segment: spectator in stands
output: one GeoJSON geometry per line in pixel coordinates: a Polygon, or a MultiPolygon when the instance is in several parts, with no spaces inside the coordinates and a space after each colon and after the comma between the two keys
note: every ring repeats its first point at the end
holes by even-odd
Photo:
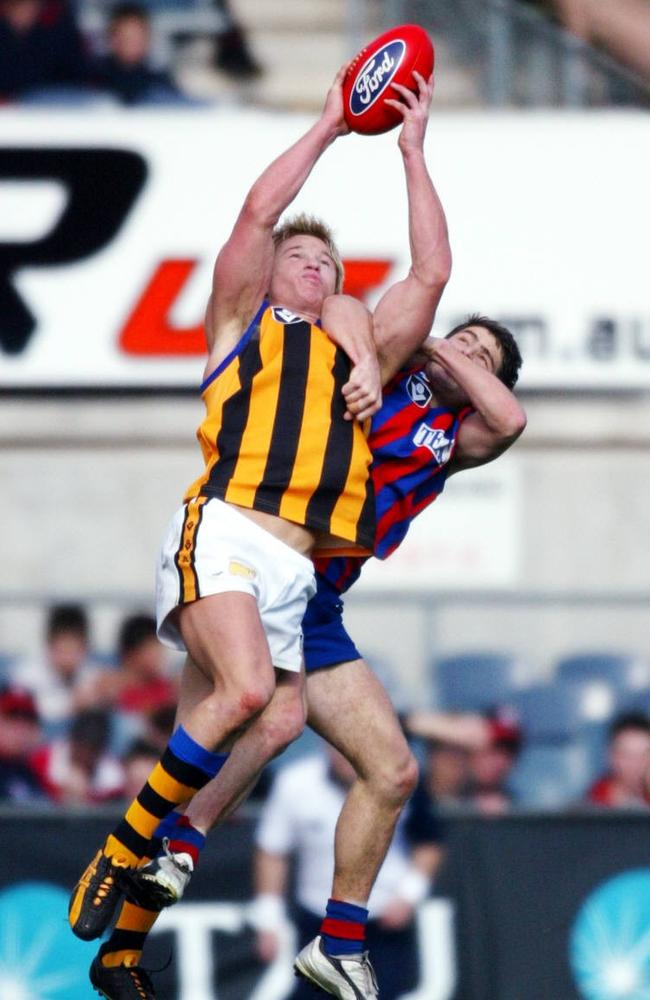
{"type": "MultiPolygon", "coordinates": [[[[279,929],[284,920],[291,858],[295,855],[297,863],[295,886],[296,904],[293,915],[301,947],[318,934],[322,919],[322,898],[329,892],[334,866],[334,841],[336,822],[346,794],[356,775],[343,756],[329,746],[326,753],[316,754],[280,768],[262,812],[256,839],[255,876],[256,895],[250,919],[257,932],[257,946],[261,959],[271,961],[279,949],[279,929]]],[[[367,940],[372,952],[382,1000],[391,1000],[417,986],[417,954],[415,948],[414,921],[415,908],[427,896],[442,855],[440,823],[430,809],[426,796],[421,796],[403,816],[370,897],[367,940]]],[[[314,988],[299,981],[291,995],[291,1000],[311,1000],[314,988]]]]}
{"type": "Polygon", "coordinates": [[[93,665],[89,653],[89,625],[85,609],[80,604],[58,604],[50,609],[47,619],[43,654],[37,658],[18,662],[11,667],[10,682],[26,687],[34,696],[41,721],[48,727],[66,727],[77,710],[80,686],[87,682],[96,669],[93,665]]]}
{"type": "Polygon", "coordinates": [[[41,731],[35,699],[26,689],[5,685],[0,690],[0,800],[10,800],[16,802],[43,799],[45,794],[38,777],[30,763],[30,757],[41,740],[41,731]]]}
{"type": "Polygon", "coordinates": [[[462,793],[463,801],[470,804],[480,812],[489,815],[497,815],[508,811],[513,803],[513,795],[507,783],[522,746],[522,733],[518,720],[512,710],[507,707],[502,707],[485,714],[484,719],[487,729],[487,744],[470,752],[468,764],[468,781],[462,793]]]}
{"type": "Polygon", "coordinates": [[[199,103],[182,93],[167,72],[151,67],[151,27],[149,14],[146,7],[136,2],[123,2],[114,7],[110,14],[108,28],[108,54],[93,63],[93,79],[96,86],[102,91],[111,95],[120,103],[128,106],[159,104],[194,104],[199,103]]]}
{"type": "Polygon", "coordinates": [[[513,799],[507,785],[507,780],[521,748],[522,734],[517,718],[509,707],[501,707],[485,713],[447,713],[429,710],[419,710],[408,713],[402,717],[405,730],[410,736],[423,739],[428,743],[426,770],[426,784],[428,792],[438,804],[446,806],[470,805],[487,814],[497,814],[508,810],[513,799]]]}
{"type": "Polygon", "coordinates": [[[614,808],[646,808],[650,806],[650,718],[643,712],[627,712],[616,717],[610,725],[608,747],[608,771],[589,788],[586,798],[589,803],[614,808]]]}
{"type": "Polygon", "coordinates": [[[89,710],[78,714],[73,721],[69,735],[57,739],[37,749],[29,760],[50,798],[60,804],[91,805],[117,799],[122,796],[124,784],[124,772],[120,761],[108,751],[110,736],[110,721],[107,711],[89,710]]]}
{"type": "Polygon", "coordinates": [[[227,18],[227,26],[222,33],[217,35],[214,61],[216,68],[238,80],[243,81],[253,79],[261,75],[261,67],[251,51],[244,29],[232,11],[230,0],[214,0],[227,18]]]}
{"type": "Polygon", "coordinates": [[[66,0],[0,0],[0,101],[83,101],[88,77],[88,64],[83,40],[66,0]]]}
{"type": "Polygon", "coordinates": [[[166,747],[173,733],[175,726],[176,704],[165,704],[148,714],[143,735],[144,740],[149,744],[158,748],[158,756],[160,756],[166,747]]]}
{"type": "Polygon", "coordinates": [[[143,739],[136,739],[130,744],[122,758],[122,762],[124,773],[124,782],[122,793],[124,800],[128,802],[132,801],[139,793],[151,771],[157,762],[161,754],[161,748],[143,739]]]}
{"type": "Polygon", "coordinates": [[[120,627],[118,639],[118,665],[116,669],[102,670],[91,678],[80,693],[80,701],[85,708],[101,708],[112,709],[117,715],[115,722],[121,731],[117,733],[118,741],[136,737],[144,731],[148,717],[154,710],[177,704],[177,685],[168,678],[166,671],[166,654],[157,637],[155,618],[145,614],[136,614],[125,619],[120,627]]]}
{"type": "Polygon", "coordinates": [[[427,791],[433,801],[439,805],[449,809],[461,804],[462,792],[467,782],[469,753],[465,747],[446,741],[434,739],[427,742],[424,772],[424,778],[427,791]]]}

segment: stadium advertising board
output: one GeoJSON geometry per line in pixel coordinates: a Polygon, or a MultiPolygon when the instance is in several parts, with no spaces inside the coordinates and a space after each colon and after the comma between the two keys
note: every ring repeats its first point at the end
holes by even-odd
{"type": "MultiPolygon", "coordinates": [[[[650,992],[648,928],[650,924],[650,873],[647,850],[650,823],[647,815],[607,811],[597,815],[540,814],[484,818],[448,817],[447,860],[437,880],[436,895],[419,906],[417,925],[418,978],[408,996],[413,1000],[643,1000],[650,992]]],[[[297,942],[292,924],[283,925],[277,958],[268,965],[257,959],[249,909],[252,887],[253,823],[237,818],[212,833],[185,901],[163,914],[145,950],[145,965],[163,970],[154,976],[158,1000],[286,1000],[293,986],[292,963],[297,942]]],[[[30,811],[13,816],[5,813],[2,819],[4,863],[0,876],[0,996],[5,1000],[29,996],[52,1000],[91,1000],[95,996],[86,974],[98,944],[79,941],[70,931],[65,917],[69,892],[90,849],[105,834],[107,818],[30,811]]]]}
{"type": "MultiPolygon", "coordinates": [[[[0,387],[194,387],[201,378],[203,347],[201,324],[216,251],[227,236],[246,191],[263,167],[301,134],[311,120],[300,116],[237,110],[198,110],[191,112],[25,112],[3,109],[0,151],[0,387]]],[[[526,360],[521,385],[530,388],[647,388],[650,384],[650,333],[645,236],[650,226],[647,174],[650,140],[645,117],[632,113],[553,114],[433,115],[427,138],[427,156],[449,217],[455,268],[439,312],[436,334],[475,310],[509,322],[521,340],[526,360]]],[[[333,225],[348,266],[348,290],[373,304],[386,286],[405,274],[409,261],[404,181],[394,133],[376,137],[350,136],[327,150],[294,206],[320,215],[333,225]]]]}

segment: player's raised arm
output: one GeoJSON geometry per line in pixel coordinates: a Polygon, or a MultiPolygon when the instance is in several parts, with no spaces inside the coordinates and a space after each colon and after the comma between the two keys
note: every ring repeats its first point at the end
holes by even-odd
{"type": "Polygon", "coordinates": [[[459,430],[456,450],[450,464],[450,473],[487,463],[506,451],[522,433],[526,425],[526,414],[510,388],[516,379],[521,359],[515,344],[514,364],[503,357],[503,347],[499,357],[480,333],[480,326],[478,322],[448,339],[433,339],[427,342],[426,349],[433,364],[440,367],[452,384],[458,387],[475,411],[464,420],[459,430]]]}
{"type": "Polygon", "coordinates": [[[396,98],[385,101],[400,112],[405,120],[400,130],[398,143],[403,159],[407,189],[409,234],[411,266],[407,277],[390,288],[377,305],[374,316],[374,330],[384,383],[396,372],[429,334],[438,304],[451,272],[451,253],[444,211],[428,171],[424,154],[424,141],[433,91],[433,76],[427,81],[418,73],[414,72],[419,91],[417,95],[401,85],[392,83],[396,98]]]}
{"type": "Polygon", "coordinates": [[[293,145],[268,166],[249,191],[229,238],[220,251],[214,268],[212,291],[206,314],[206,335],[211,356],[208,367],[213,367],[229,351],[252,318],[267,291],[273,259],[272,232],[282,213],[298,194],[320,156],[337,137],[349,131],[343,117],[341,86],[346,67],[342,67],[328,93],[322,113],[316,123],[293,145]]]}

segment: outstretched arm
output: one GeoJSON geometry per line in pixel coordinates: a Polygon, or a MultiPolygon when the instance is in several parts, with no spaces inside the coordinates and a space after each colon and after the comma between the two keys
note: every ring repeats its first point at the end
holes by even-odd
{"type": "Polygon", "coordinates": [[[416,96],[406,88],[396,84],[392,85],[402,100],[385,101],[400,111],[404,119],[398,143],[403,159],[407,191],[411,266],[407,277],[390,288],[377,305],[374,316],[374,332],[382,373],[382,380],[385,384],[429,334],[438,304],[451,272],[451,255],[445,214],[427,168],[423,147],[433,90],[433,76],[427,81],[419,74],[414,72],[420,93],[416,96]]]}
{"type": "Polygon", "coordinates": [[[248,193],[230,236],[218,255],[213,274],[212,292],[206,314],[206,334],[211,355],[206,371],[210,370],[228,353],[252,318],[268,288],[273,259],[272,232],[282,213],[298,194],[320,156],[337,137],[349,131],[344,120],[341,88],[346,66],[337,75],[329,92],[320,118],[300,139],[267,167],[248,193]]]}
{"type": "Polygon", "coordinates": [[[459,431],[456,450],[450,466],[450,472],[484,464],[494,459],[514,443],[526,427],[526,415],[516,397],[493,373],[470,359],[449,340],[433,339],[426,344],[427,353],[463,389],[475,411],[464,420],[459,431]]]}

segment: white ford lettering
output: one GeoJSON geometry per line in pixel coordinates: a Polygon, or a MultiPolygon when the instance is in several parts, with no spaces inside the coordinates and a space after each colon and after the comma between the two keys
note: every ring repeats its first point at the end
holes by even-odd
{"type": "Polygon", "coordinates": [[[401,47],[401,52],[396,53],[396,44],[395,42],[371,59],[363,68],[354,86],[355,95],[357,99],[355,103],[360,104],[363,111],[370,106],[388,84],[398,66],[404,47],[404,42],[397,42],[397,46],[401,47]],[[391,55],[391,49],[397,54],[391,55]]]}

